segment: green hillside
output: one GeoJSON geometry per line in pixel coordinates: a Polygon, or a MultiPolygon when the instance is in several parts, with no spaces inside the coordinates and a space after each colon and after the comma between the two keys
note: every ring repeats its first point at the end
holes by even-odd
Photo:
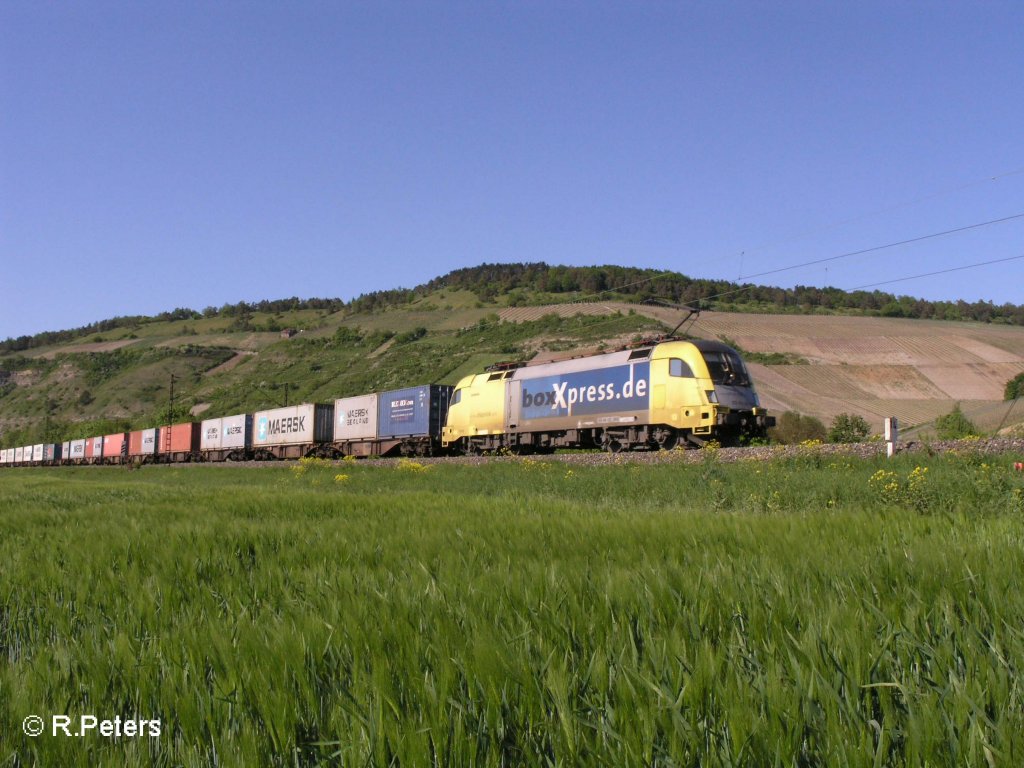
{"type": "Polygon", "coordinates": [[[7,445],[69,439],[205,415],[225,415],[303,401],[328,401],[337,397],[430,382],[451,383],[498,360],[526,360],[599,350],[672,329],[684,315],[657,302],[700,304],[705,311],[692,333],[742,345],[772,409],[796,409],[828,420],[837,410],[859,412],[874,421],[878,413],[893,411],[886,394],[860,384],[845,401],[835,398],[837,377],[864,372],[845,368],[858,352],[856,338],[868,333],[887,338],[906,335],[905,325],[863,326],[863,322],[907,324],[940,337],[962,327],[972,343],[1003,350],[961,359],[924,349],[915,366],[963,364],[979,381],[963,394],[919,385],[898,415],[920,422],[947,410],[952,400],[968,400],[970,407],[996,407],[1005,378],[1024,370],[1024,306],[919,301],[877,292],[842,293],[823,288],[786,290],[693,279],[674,273],[618,267],[571,268],[517,263],[459,270],[417,288],[383,291],[351,299],[289,299],[170,311],[154,317],[118,317],[75,329],[0,341],[0,441],[7,445]],[[842,342],[833,356],[821,352],[823,329],[842,342]],[[791,325],[807,314],[830,316],[793,332],[791,325]],[[921,325],[904,317],[930,318],[921,325]],[[979,363],[999,366],[980,371],[979,363]]]}
{"type": "Polygon", "coordinates": [[[244,329],[236,320],[222,317],[158,321],[87,335],[70,342],[0,355],[0,370],[5,372],[0,389],[0,441],[6,444],[61,440],[124,429],[140,428],[194,414],[224,415],[290,403],[331,400],[338,397],[429,382],[451,383],[498,360],[530,360],[537,352],[599,347],[610,339],[628,340],[666,330],[659,320],[625,311],[611,316],[562,317],[553,314],[523,323],[501,321],[496,313],[501,303],[484,304],[466,295],[438,290],[398,305],[376,310],[292,310],[248,313],[244,329]],[[265,328],[294,329],[292,337],[265,328]],[[173,376],[173,412],[169,414],[173,376]]]}

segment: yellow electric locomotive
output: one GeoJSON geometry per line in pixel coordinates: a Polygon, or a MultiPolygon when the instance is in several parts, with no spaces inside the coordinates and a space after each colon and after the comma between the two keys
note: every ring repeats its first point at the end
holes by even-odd
{"type": "Polygon", "coordinates": [[[454,389],[442,435],[442,447],[455,452],[476,453],[504,448],[525,452],[544,452],[560,447],[599,447],[608,450],[671,448],[686,442],[699,445],[713,438],[728,446],[745,438],[762,437],[774,421],[761,406],[748,371],[737,351],[720,342],[699,340],[669,340],[625,350],[543,364],[496,366],[483,373],[464,377],[454,389]]]}

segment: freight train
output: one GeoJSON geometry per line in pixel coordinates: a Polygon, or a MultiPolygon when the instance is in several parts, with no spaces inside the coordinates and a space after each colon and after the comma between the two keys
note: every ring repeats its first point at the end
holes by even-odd
{"type": "Polygon", "coordinates": [[[720,342],[669,338],[607,353],[541,364],[502,363],[461,379],[455,386],[432,384],[338,399],[332,403],[300,405],[51,444],[0,449],[0,466],[142,463],[292,459],[313,456],[325,458],[480,454],[504,450],[515,453],[549,453],[558,448],[599,448],[609,451],[667,449],[682,445],[701,445],[712,438],[726,445],[764,436],[774,420],[761,405],[746,367],[737,351],[720,342]]]}

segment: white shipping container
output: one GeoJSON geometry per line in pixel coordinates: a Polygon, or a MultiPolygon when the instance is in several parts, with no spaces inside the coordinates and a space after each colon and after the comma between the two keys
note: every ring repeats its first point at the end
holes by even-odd
{"type": "Polygon", "coordinates": [[[303,404],[254,413],[252,431],[252,444],[254,448],[269,446],[303,444],[313,443],[315,438],[324,439],[324,433],[332,431],[332,416],[327,412],[333,412],[333,406],[319,406],[312,404],[303,404]],[[322,423],[326,414],[326,426],[322,423]]]}
{"type": "Polygon", "coordinates": [[[157,441],[157,428],[150,428],[148,429],[142,430],[142,441],[141,454],[146,455],[153,455],[156,453],[157,441]]]}
{"type": "Polygon", "coordinates": [[[68,457],[72,459],[83,459],[85,456],[85,448],[86,440],[83,439],[70,441],[70,450],[68,457]]]}
{"type": "Polygon", "coordinates": [[[65,441],[61,447],[61,453],[60,455],[62,459],[67,459],[70,455],[70,441],[65,441]]]}
{"type": "Polygon", "coordinates": [[[8,463],[7,456],[7,449],[0,449],[0,464],[4,464],[8,463]]]}
{"type": "Polygon", "coordinates": [[[245,413],[233,416],[225,417],[221,420],[221,449],[245,448],[247,440],[247,423],[249,418],[245,413]]]}
{"type": "Polygon", "coordinates": [[[43,459],[43,444],[37,444],[33,446],[32,453],[32,461],[37,462],[41,462],[43,459]]]}
{"type": "Polygon", "coordinates": [[[200,450],[204,451],[221,449],[222,445],[222,435],[221,430],[223,418],[215,418],[202,421],[200,433],[200,450]]]}
{"type": "Polygon", "coordinates": [[[32,462],[33,458],[33,450],[34,446],[23,446],[23,461],[27,463],[32,462]]]}
{"type": "Polygon", "coordinates": [[[335,400],[334,410],[335,417],[334,441],[339,441],[376,439],[378,419],[377,413],[378,405],[378,394],[371,394],[335,400]]]}
{"type": "Polygon", "coordinates": [[[24,451],[24,447],[17,447],[15,450],[15,463],[20,463],[24,461],[23,455],[24,451]]]}

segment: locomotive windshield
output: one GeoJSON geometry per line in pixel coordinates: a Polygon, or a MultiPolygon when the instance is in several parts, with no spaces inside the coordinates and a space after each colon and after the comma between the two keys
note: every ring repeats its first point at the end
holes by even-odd
{"type": "Polygon", "coordinates": [[[701,351],[713,382],[717,385],[750,386],[751,382],[749,374],[741,358],[735,352],[731,351],[701,351]]]}

